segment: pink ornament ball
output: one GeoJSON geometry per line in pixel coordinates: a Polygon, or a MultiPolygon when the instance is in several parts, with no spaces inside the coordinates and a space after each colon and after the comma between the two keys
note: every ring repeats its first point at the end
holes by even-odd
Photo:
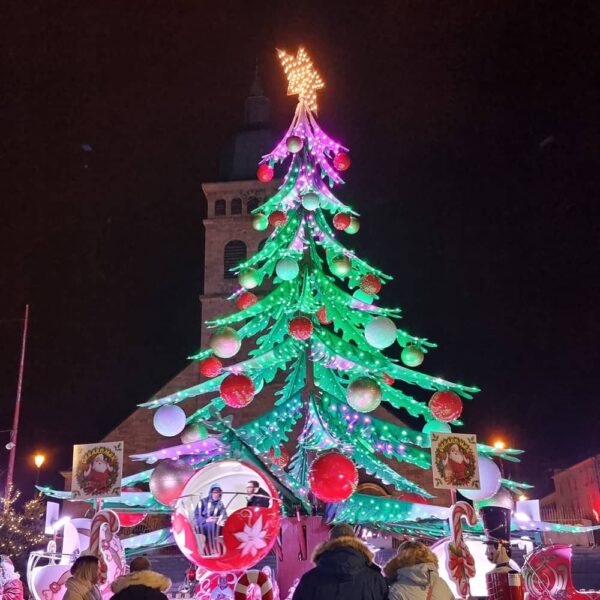
{"type": "Polygon", "coordinates": [[[274,174],[274,171],[268,164],[264,163],[259,166],[257,172],[257,176],[258,180],[264,183],[270,182],[273,178],[274,174]]]}
{"type": "Polygon", "coordinates": [[[209,345],[217,357],[222,358],[230,358],[237,354],[241,347],[241,341],[238,333],[232,327],[222,327],[210,336],[209,345]]]}
{"type": "Polygon", "coordinates": [[[348,457],[336,452],[327,452],[317,457],[312,463],[309,470],[309,484],[311,492],[320,500],[324,502],[341,502],[349,498],[354,492],[358,484],[358,473],[355,465],[348,457]]]}
{"type": "Polygon", "coordinates": [[[149,483],[150,491],[158,502],[166,506],[171,506],[180,495],[187,482],[194,473],[194,469],[187,463],[180,459],[176,460],[167,459],[159,462],[152,472],[149,483]]]}
{"type": "Polygon", "coordinates": [[[351,164],[350,156],[346,153],[340,152],[334,158],[333,162],[334,166],[337,170],[342,172],[348,170],[351,164]]]}
{"type": "Polygon", "coordinates": [[[222,381],[220,387],[220,396],[227,405],[233,408],[242,408],[246,406],[253,400],[255,392],[255,387],[252,379],[244,375],[231,374],[222,381]]]}
{"type": "Polygon", "coordinates": [[[451,422],[457,419],[461,416],[463,408],[463,403],[459,396],[455,393],[451,391],[446,390],[444,391],[439,391],[433,394],[428,404],[432,414],[438,421],[447,422],[451,422]]]}

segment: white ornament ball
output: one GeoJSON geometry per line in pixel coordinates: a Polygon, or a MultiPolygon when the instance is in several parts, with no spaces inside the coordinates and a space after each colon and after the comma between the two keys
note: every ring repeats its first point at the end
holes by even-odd
{"type": "Polygon", "coordinates": [[[210,336],[209,345],[217,357],[222,358],[230,358],[237,354],[241,347],[241,341],[237,332],[232,327],[223,327],[210,336]]]}
{"type": "Polygon", "coordinates": [[[298,275],[299,271],[299,267],[298,263],[294,259],[288,258],[281,258],[276,265],[276,270],[277,276],[286,281],[291,281],[298,275]]]}
{"type": "Polygon", "coordinates": [[[480,490],[459,489],[459,492],[465,497],[473,501],[477,501],[489,499],[497,493],[500,487],[502,478],[500,470],[493,460],[484,456],[480,456],[478,460],[479,478],[481,486],[480,490]]]}
{"type": "Polygon", "coordinates": [[[320,199],[317,193],[312,192],[308,192],[302,196],[302,204],[305,209],[310,211],[314,211],[319,207],[320,203],[320,199]]]}
{"type": "Polygon", "coordinates": [[[506,488],[501,486],[497,493],[490,498],[476,502],[475,506],[477,510],[486,507],[499,507],[508,509],[512,512],[514,510],[515,506],[513,494],[506,488]]]}
{"type": "Polygon", "coordinates": [[[375,348],[380,349],[386,348],[393,344],[396,340],[397,328],[393,321],[387,317],[374,317],[366,326],[364,332],[365,337],[368,343],[375,348]]]}
{"type": "Polygon", "coordinates": [[[186,423],[186,416],[184,411],[177,405],[164,405],[155,412],[153,418],[153,425],[157,432],[166,437],[172,437],[178,435],[184,430],[186,423]]]}
{"type": "Polygon", "coordinates": [[[423,446],[426,447],[431,447],[431,433],[451,433],[451,427],[448,423],[436,420],[429,421],[423,426],[422,431],[424,435],[423,446]]]}
{"type": "Polygon", "coordinates": [[[380,405],[382,397],[381,390],[376,381],[367,377],[361,377],[351,382],[347,390],[347,396],[348,404],[356,411],[364,413],[373,411],[380,405]]]}

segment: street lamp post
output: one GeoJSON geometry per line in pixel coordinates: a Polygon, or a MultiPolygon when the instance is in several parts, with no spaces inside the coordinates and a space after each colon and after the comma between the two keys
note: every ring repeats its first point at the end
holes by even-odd
{"type": "Polygon", "coordinates": [[[37,469],[36,477],[36,481],[35,485],[37,486],[39,483],[40,472],[41,468],[45,462],[45,456],[42,454],[36,454],[34,457],[34,463],[37,469]]]}

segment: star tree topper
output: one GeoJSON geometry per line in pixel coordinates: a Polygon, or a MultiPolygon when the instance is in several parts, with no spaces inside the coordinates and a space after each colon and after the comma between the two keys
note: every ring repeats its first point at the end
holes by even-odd
{"type": "Polygon", "coordinates": [[[278,56],[288,79],[288,88],[287,95],[298,95],[300,100],[304,100],[309,110],[317,112],[317,90],[323,88],[325,84],[321,77],[314,67],[313,64],[304,47],[299,47],[295,58],[283,50],[278,50],[278,56]]]}

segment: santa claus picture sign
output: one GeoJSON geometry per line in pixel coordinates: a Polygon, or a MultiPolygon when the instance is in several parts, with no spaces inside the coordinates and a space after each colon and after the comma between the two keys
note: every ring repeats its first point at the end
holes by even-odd
{"type": "Polygon", "coordinates": [[[442,489],[466,489],[477,490],[481,489],[478,467],[477,440],[475,435],[467,434],[443,433],[431,433],[431,448],[433,483],[435,488],[442,489]]]}
{"type": "Polygon", "coordinates": [[[123,459],[123,442],[106,442],[104,443],[75,445],[73,453],[72,482],[71,486],[72,498],[85,499],[119,496],[121,492],[121,486],[123,459]]]}

